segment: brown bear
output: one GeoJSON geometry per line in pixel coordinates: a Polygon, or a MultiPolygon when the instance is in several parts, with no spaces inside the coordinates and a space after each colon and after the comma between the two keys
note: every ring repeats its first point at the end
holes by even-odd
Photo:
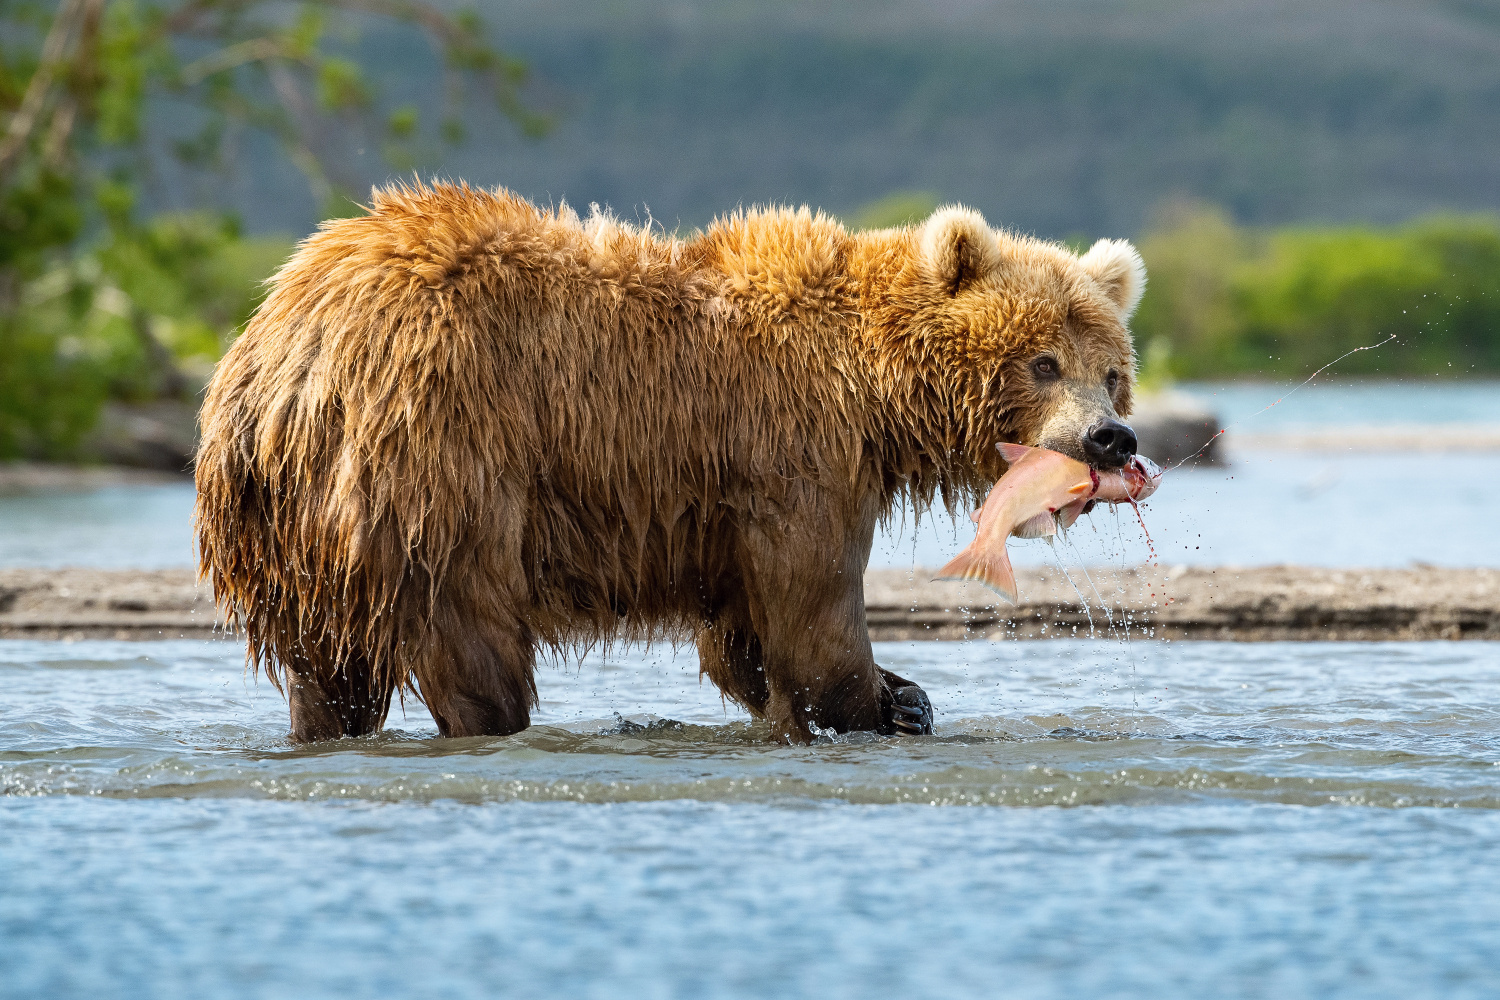
{"type": "Polygon", "coordinates": [[[996,442],[1044,445],[1107,468],[1124,464],[1136,445],[1127,426],[1135,360],[1126,323],[1144,287],[1143,264],[1128,243],[1102,240],[1081,257],[1058,245],[992,230],[974,211],[945,207],[920,226],[852,233],[823,213],[776,208],[738,212],[685,239],[566,208],[546,211],[506,192],[437,184],[377,191],[366,216],[325,223],[275,276],[270,294],[216,370],[203,407],[196,518],[203,572],[248,640],[251,662],[288,691],[293,739],[320,740],[378,731],[398,688],[417,692],[446,736],[505,735],[528,727],[538,644],[565,651],[623,639],[695,637],[702,673],[784,739],[805,742],[818,731],[930,732],[932,710],[922,689],[876,666],[867,632],[861,581],[877,525],[903,496],[919,505],[972,501],[1004,470],[996,442]]]}

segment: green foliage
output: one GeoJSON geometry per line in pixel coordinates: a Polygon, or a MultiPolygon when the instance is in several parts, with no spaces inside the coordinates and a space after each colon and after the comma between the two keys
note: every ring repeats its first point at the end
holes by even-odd
{"type": "Polygon", "coordinates": [[[363,108],[371,103],[370,89],[359,66],[351,61],[339,58],[327,58],[322,61],[318,73],[318,86],[319,102],[325,110],[334,111],[363,108]]]}
{"type": "Polygon", "coordinates": [[[392,111],[387,122],[387,128],[393,138],[404,139],[410,138],[415,132],[419,123],[419,109],[414,105],[406,104],[392,111]]]}
{"type": "Polygon", "coordinates": [[[1139,351],[1139,366],[1136,379],[1137,390],[1147,394],[1160,392],[1170,388],[1175,381],[1171,342],[1164,337],[1156,336],[1147,341],[1139,351]]]}
{"type": "Polygon", "coordinates": [[[95,97],[100,141],[110,145],[119,145],[136,141],[140,136],[141,118],[149,77],[159,74],[170,64],[170,52],[161,40],[154,37],[147,22],[148,14],[130,0],[119,0],[105,8],[104,23],[100,32],[98,65],[95,75],[99,88],[95,97]]]}
{"type": "MultiPolygon", "coordinates": [[[[101,273],[130,300],[130,309],[149,325],[151,339],[162,345],[194,381],[200,381],[247,320],[262,296],[263,284],[290,252],[290,241],[271,238],[244,239],[233,220],[204,213],[158,215],[143,226],[121,227],[96,251],[101,273]]],[[[138,383],[135,390],[149,395],[153,386],[138,383]]]]}
{"type": "Polygon", "coordinates": [[[1395,341],[1375,351],[1357,353],[1340,363],[1340,372],[1456,376],[1500,371],[1500,220],[1484,217],[1431,217],[1388,229],[1367,227],[1251,229],[1235,226],[1220,209],[1180,203],[1169,208],[1139,244],[1149,272],[1147,292],[1134,323],[1137,339],[1148,343],[1159,337],[1170,346],[1170,369],[1179,376],[1290,375],[1309,372],[1347,352],[1395,336],[1395,341]]]}
{"type": "Polygon", "coordinates": [[[860,229],[877,229],[908,225],[925,219],[941,202],[940,196],[928,192],[897,191],[860,207],[849,217],[850,225],[860,229]]]}
{"type": "Polygon", "coordinates": [[[12,290],[14,306],[0,313],[0,458],[28,455],[53,458],[69,457],[92,425],[105,398],[143,400],[192,396],[202,384],[217,359],[258,302],[264,281],[289,252],[289,240],[243,238],[231,221],[202,213],[159,216],[140,226],[125,221],[91,249],[53,255],[50,262],[12,290]]]}
{"type": "Polygon", "coordinates": [[[27,308],[0,313],[0,459],[28,455],[39,457],[66,457],[93,424],[107,392],[98,363],[69,353],[74,344],[65,339],[76,327],[77,304],[67,295],[37,295],[37,289],[28,288],[32,299],[27,308]]]}
{"type": "MultiPolygon", "coordinates": [[[[383,141],[393,164],[415,165],[422,128],[414,105],[382,116],[364,68],[345,54],[364,19],[391,19],[424,36],[447,57],[451,111],[457,112],[469,81],[485,84],[498,106],[527,131],[538,125],[518,100],[525,69],[491,48],[475,15],[452,16],[422,0],[71,0],[51,4],[0,0],[0,277],[0,458],[72,456],[108,398],[136,401],[192,397],[256,305],[267,277],[290,251],[290,240],[244,238],[233,218],[206,213],[175,213],[141,221],[137,212],[140,171],[160,156],[144,144],[159,130],[143,127],[153,102],[189,108],[198,133],[168,140],[169,149],[189,168],[214,167],[238,132],[255,131],[275,139],[332,215],[359,212],[341,166],[348,142],[383,141]]],[[[462,131],[444,124],[441,135],[458,142],[462,131]]]]}
{"type": "MultiPolygon", "coordinates": [[[[37,273],[42,268],[47,250],[69,243],[77,238],[83,223],[83,208],[74,197],[75,184],[72,178],[52,170],[40,169],[0,190],[0,280],[13,287],[15,283],[37,273]]],[[[6,303],[8,288],[0,285],[0,308],[6,303]]]]}

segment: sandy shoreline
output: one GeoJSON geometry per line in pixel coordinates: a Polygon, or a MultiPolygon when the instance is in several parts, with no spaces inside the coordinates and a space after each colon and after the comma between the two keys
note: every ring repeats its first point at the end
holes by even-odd
{"type": "MultiPolygon", "coordinates": [[[[1055,568],[1020,569],[1021,605],[997,607],[990,592],[977,586],[929,582],[928,571],[876,570],[865,575],[866,601],[872,639],[1046,638],[1117,635],[1230,641],[1500,639],[1500,570],[1423,568],[1392,570],[1339,570],[1301,567],[1205,568],[1152,566],[1071,571],[1071,581],[1055,568]]],[[[0,569],[0,638],[69,639],[96,638],[140,639],[227,637],[208,593],[187,570],[0,569]]]]}
{"type": "Polygon", "coordinates": [[[1244,568],[1232,567],[1142,566],[1125,569],[1060,570],[1047,567],[1017,570],[1022,597],[1019,606],[995,605],[995,598],[981,586],[929,582],[928,574],[881,570],[866,575],[866,605],[873,639],[1038,638],[1132,633],[1156,638],[1241,641],[1500,639],[1500,570],[1427,568],[1397,569],[1333,569],[1285,566],[1244,568]]]}

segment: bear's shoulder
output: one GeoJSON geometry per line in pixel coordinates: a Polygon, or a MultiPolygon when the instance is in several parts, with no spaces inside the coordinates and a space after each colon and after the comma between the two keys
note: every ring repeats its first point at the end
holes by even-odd
{"type": "Polygon", "coordinates": [[[853,312],[855,291],[850,269],[854,240],[838,219],[806,208],[767,207],[739,211],[715,221],[693,244],[705,267],[721,277],[724,299],[752,318],[777,324],[806,321],[853,312]]]}
{"type": "Polygon", "coordinates": [[[584,219],[565,203],[545,210],[504,189],[482,189],[463,184],[417,184],[376,188],[364,215],[328,222],[306,240],[276,280],[278,287],[297,282],[331,282],[345,288],[395,282],[437,289],[461,284],[469,276],[486,285],[504,274],[556,290],[583,285],[616,287],[627,294],[644,289],[692,291],[691,262],[683,257],[684,240],[623,222],[597,207],[584,219]]]}

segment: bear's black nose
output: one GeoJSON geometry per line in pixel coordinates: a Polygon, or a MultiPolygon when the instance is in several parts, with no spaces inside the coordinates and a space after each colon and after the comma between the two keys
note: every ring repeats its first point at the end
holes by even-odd
{"type": "Polygon", "coordinates": [[[1123,466],[1137,452],[1137,437],[1131,428],[1117,420],[1108,418],[1096,422],[1086,431],[1083,438],[1083,452],[1089,464],[1102,469],[1111,469],[1123,466]]]}

